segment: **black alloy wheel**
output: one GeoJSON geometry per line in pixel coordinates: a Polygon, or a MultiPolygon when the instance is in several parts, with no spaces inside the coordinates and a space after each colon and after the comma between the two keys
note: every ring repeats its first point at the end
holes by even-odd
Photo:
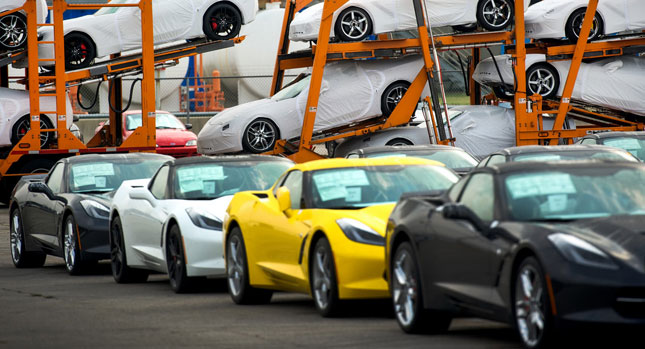
{"type": "Polygon", "coordinates": [[[338,315],[341,307],[338,292],[338,286],[335,263],[331,247],[326,237],[321,237],[316,242],[311,259],[309,267],[312,293],[316,308],[323,317],[330,317],[338,315]]]}
{"type": "Polygon", "coordinates": [[[65,66],[66,70],[70,70],[83,69],[89,67],[93,62],[96,57],[96,47],[92,41],[87,35],[77,32],[73,32],[65,35],[65,66]]]}
{"type": "Polygon", "coordinates": [[[139,283],[147,281],[149,274],[147,271],[128,267],[127,262],[122,230],[122,225],[119,217],[116,217],[113,221],[110,228],[110,239],[111,261],[111,268],[114,279],[117,283],[139,283]]]}
{"type": "Polygon", "coordinates": [[[483,28],[489,31],[498,31],[506,29],[513,21],[514,17],[514,4],[513,0],[481,0],[478,2],[476,15],[478,22],[483,28]]]}
{"type": "MultiPolygon", "coordinates": [[[[586,14],[586,8],[582,8],[573,12],[567,21],[565,28],[565,34],[567,38],[572,44],[576,44],[578,41],[582,27],[583,22],[586,14]]],[[[589,34],[588,40],[591,41],[599,38],[603,33],[604,29],[604,25],[600,16],[596,11],[593,21],[592,27],[589,34]]]]}
{"type": "Polygon", "coordinates": [[[248,152],[257,154],[258,153],[262,153],[273,150],[276,142],[279,136],[279,132],[277,127],[273,121],[265,118],[259,118],[252,121],[246,129],[243,135],[243,148],[248,152]]]}
{"type": "Polygon", "coordinates": [[[438,333],[445,332],[449,328],[452,318],[446,314],[440,312],[424,309],[423,304],[423,295],[419,275],[418,267],[412,246],[408,242],[404,242],[397,246],[391,262],[391,290],[395,316],[401,329],[407,333],[438,333]]]}
{"type": "Polygon", "coordinates": [[[386,117],[390,116],[400,102],[410,86],[410,83],[406,81],[399,81],[393,83],[385,89],[381,97],[381,107],[382,115],[386,117]]]}
{"type": "Polygon", "coordinates": [[[544,273],[540,264],[534,257],[528,257],[522,261],[514,277],[514,285],[513,300],[514,314],[519,335],[524,345],[528,348],[547,348],[555,336],[548,305],[549,303],[549,297],[544,273]]]}
{"type": "Polygon", "coordinates": [[[9,51],[20,49],[26,46],[27,40],[27,20],[24,14],[15,11],[14,13],[0,17],[0,48],[9,51]]]}
{"type": "Polygon", "coordinates": [[[207,38],[211,40],[227,40],[238,36],[242,25],[242,18],[238,9],[231,4],[223,3],[216,3],[207,10],[204,16],[203,23],[203,31],[207,38]]]}
{"type": "Polygon", "coordinates": [[[248,267],[248,261],[246,255],[244,240],[240,228],[234,227],[227,239],[226,246],[227,270],[227,284],[229,292],[233,301],[237,304],[245,305],[250,304],[265,304],[270,302],[273,294],[271,290],[258,289],[250,285],[248,267]]]}
{"type": "Polygon", "coordinates": [[[372,21],[368,13],[363,9],[356,7],[349,7],[342,11],[337,18],[334,29],[336,37],[341,41],[351,42],[352,41],[362,41],[370,35],[372,34],[373,28],[372,21]]]}
{"type": "MultiPolygon", "coordinates": [[[[30,115],[24,115],[14,124],[12,128],[11,138],[12,146],[18,144],[20,140],[24,137],[31,128],[31,124],[30,115]]],[[[51,144],[55,136],[55,132],[40,132],[40,147],[44,148],[50,144],[51,144]]],[[[48,117],[44,115],[40,115],[40,126],[41,130],[49,129],[53,129],[54,127],[52,123],[48,117]]]]}
{"type": "Polygon", "coordinates": [[[167,244],[167,260],[168,274],[171,287],[175,293],[183,293],[188,292],[193,289],[194,283],[194,279],[187,276],[186,261],[184,250],[183,240],[178,226],[175,224],[169,229],[167,244]]]}
{"type": "Polygon", "coordinates": [[[46,254],[40,251],[28,252],[26,250],[24,230],[23,230],[21,213],[18,208],[14,208],[11,212],[10,217],[10,245],[12,260],[16,268],[28,268],[41,267],[44,265],[46,258],[46,254]]]}

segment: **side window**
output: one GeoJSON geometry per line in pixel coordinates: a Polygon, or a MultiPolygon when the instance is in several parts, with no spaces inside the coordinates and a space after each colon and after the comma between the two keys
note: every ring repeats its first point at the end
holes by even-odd
{"type": "Polygon", "coordinates": [[[492,166],[493,165],[506,162],[506,157],[503,155],[497,154],[492,156],[491,156],[489,161],[487,162],[485,166],[488,167],[492,166]]]}
{"type": "Polygon", "coordinates": [[[302,182],[303,177],[301,171],[291,171],[288,175],[282,186],[289,188],[291,199],[291,209],[298,209],[302,208],[301,202],[302,194],[302,182]]]}
{"type": "Polygon", "coordinates": [[[58,163],[50,173],[47,179],[46,183],[55,195],[61,193],[62,185],[64,170],[64,163],[58,163]]]}
{"type": "Polygon", "coordinates": [[[483,173],[473,175],[464,190],[459,202],[471,209],[478,217],[484,221],[492,221],[494,218],[494,183],[492,174],[483,173]]]}
{"type": "Polygon", "coordinates": [[[285,177],[290,173],[288,173],[280,176],[278,180],[275,182],[277,183],[274,188],[273,191],[273,196],[276,197],[277,197],[277,191],[280,187],[284,185],[284,181],[285,177]]]}
{"type": "Polygon", "coordinates": [[[468,180],[468,178],[462,178],[449,189],[448,195],[451,201],[455,202],[457,201],[462,190],[464,186],[468,180]]]}
{"type": "Polygon", "coordinates": [[[152,194],[155,198],[160,200],[166,198],[166,195],[168,183],[169,166],[167,165],[161,168],[158,172],[156,176],[152,179],[152,183],[150,185],[150,190],[152,194]]]}

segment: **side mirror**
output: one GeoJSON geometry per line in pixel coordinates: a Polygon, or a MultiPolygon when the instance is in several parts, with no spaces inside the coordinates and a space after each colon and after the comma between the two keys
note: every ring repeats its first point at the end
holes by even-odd
{"type": "Polygon", "coordinates": [[[146,189],[148,188],[140,187],[136,187],[138,188],[134,188],[130,191],[129,196],[132,199],[139,200],[143,200],[148,201],[154,208],[156,205],[155,200],[151,193],[146,189]]]}
{"type": "Polygon", "coordinates": [[[290,190],[286,187],[280,187],[277,192],[277,198],[279,205],[280,211],[283,212],[291,208],[290,190]]]}
{"type": "Polygon", "coordinates": [[[185,124],[186,131],[187,130],[191,130],[193,127],[194,126],[190,123],[189,123],[185,124]]]}
{"type": "Polygon", "coordinates": [[[67,200],[63,197],[58,196],[53,193],[51,189],[43,182],[33,182],[35,183],[30,183],[28,187],[28,191],[34,193],[40,193],[44,194],[49,198],[47,199],[63,202],[61,203],[67,204],[67,200]]]}
{"type": "Polygon", "coordinates": [[[487,232],[488,228],[486,224],[469,208],[464,205],[451,203],[443,206],[443,213],[444,217],[448,219],[465,220],[469,222],[479,231],[483,233],[487,232]]]}

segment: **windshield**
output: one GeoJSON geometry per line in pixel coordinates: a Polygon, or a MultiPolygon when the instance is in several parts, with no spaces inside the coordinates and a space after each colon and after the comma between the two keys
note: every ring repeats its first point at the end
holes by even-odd
{"type": "Polygon", "coordinates": [[[209,200],[228,195],[232,195],[240,191],[255,190],[267,190],[272,186],[279,176],[292,166],[291,162],[284,161],[232,162],[206,163],[185,165],[177,168],[174,183],[174,197],[178,199],[209,200]]]}
{"type": "MultiPolygon", "coordinates": [[[[156,129],[178,129],[183,130],[186,128],[181,121],[176,118],[173,114],[167,113],[156,113],[156,129]]],[[[134,130],[142,125],[142,120],[140,112],[139,114],[128,114],[126,117],[126,129],[129,131],[134,130]]]]}
{"type": "Polygon", "coordinates": [[[378,204],[393,203],[397,202],[402,194],[408,192],[417,192],[447,189],[459,179],[453,172],[443,167],[426,165],[394,165],[386,166],[356,167],[329,169],[314,171],[311,176],[312,181],[310,198],[311,196],[314,208],[343,209],[360,208],[378,204]]]}
{"type": "Polygon", "coordinates": [[[289,84],[281,90],[272,96],[271,99],[275,101],[279,101],[292,98],[298,95],[307,87],[308,87],[311,79],[310,75],[301,74],[289,84]]]}
{"type": "Polygon", "coordinates": [[[516,162],[527,161],[539,162],[560,161],[590,159],[599,159],[620,161],[637,162],[637,159],[630,155],[619,151],[604,151],[588,150],[586,151],[567,151],[554,153],[554,152],[523,154],[513,156],[511,160],[516,162]]]}
{"type": "MultiPolygon", "coordinates": [[[[94,13],[95,16],[99,16],[109,14],[115,13],[120,10],[124,8],[122,7],[105,7],[98,10],[98,11],[94,13]]],[[[113,0],[108,3],[110,4],[121,4],[128,3],[128,0],[113,0]]]]}
{"type": "Polygon", "coordinates": [[[72,164],[70,168],[69,186],[72,193],[84,193],[109,192],[117,189],[123,181],[148,178],[152,177],[157,170],[167,159],[163,158],[158,160],[147,159],[145,160],[137,159],[136,161],[131,159],[125,160],[100,161],[92,162],[84,162],[72,164]]]}
{"type": "Polygon", "coordinates": [[[616,138],[607,138],[602,141],[604,145],[623,149],[629,152],[636,157],[641,160],[645,160],[645,138],[627,137],[618,137],[616,138]]]}
{"type": "Polygon", "coordinates": [[[464,152],[453,150],[427,150],[425,151],[393,152],[367,154],[368,158],[387,157],[393,156],[400,157],[408,157],[406,156],[423,158],[437,161],[442,163],[451,169],[466,169],[473,168],[479,163],[471,156],[464,152]]]}
{"type": "Polygon", "coordinates": [[[547,220],[566,220],[592,218],[632,214],[645,214],[645,169],[604,167],[591,169],[589,168],[555,171],[526,173],[509,175],[504,180],[506,194],[510,215],[513,220],[524,221],[547,220]]]}

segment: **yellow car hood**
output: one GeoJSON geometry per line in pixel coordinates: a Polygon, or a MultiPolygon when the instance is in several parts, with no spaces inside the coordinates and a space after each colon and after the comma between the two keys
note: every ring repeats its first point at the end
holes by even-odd
{"type": "Polygon", "coordinates": [[[350,218],[361,222],[369,226],[381,235],[385,237],[385,232],[388,219],[395,205],[396,204],[381,204],[359,209],[349,209],[345,210],[333,209],[316,209],[314,220],[320,222],[332,220],[335,224],[335,220],[342,218],[350,218]]]}

